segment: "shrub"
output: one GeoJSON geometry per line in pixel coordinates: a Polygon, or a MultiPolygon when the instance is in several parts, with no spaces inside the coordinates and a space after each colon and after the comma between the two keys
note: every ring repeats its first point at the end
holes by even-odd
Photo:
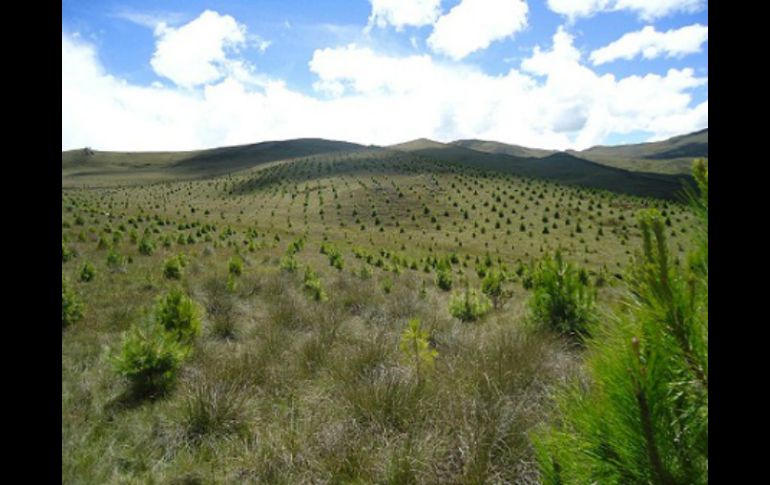
{"type": "Polygon", "coordinates": [[[116,252],[114,250],[110,250],[108,254],[106,259],[107,265],[110,269],[115,270],[122,266],[124,262],[124,258],[116,252]]]}
{"type": "Polygon", "coordinates": [[[700,221],[700,234],[690,261],[699,260],[697,265],[681,266],[671,261],[668,253],[664,217],[653,209],[639,214],[643,240],[643,251],[633,268],[628,301],[631,311],[626,315],[616,316],[610,324],[599,329],[603,332],[588,342],[587,380],[592,385],[576,384],[561,390],[557,398],[560,424],[542,429],[535,437],[537,457],[544,483],[621,483],[708,484],[708,259],[698,259],[708,253],[707,206],[708,178],[703,163],[696,164],[693,171],[702,193],[693,204],[700,221]]]}
{"type": "Polygon", "coordinates": [[[281,269],[287,272],[293,273],[298,268],[298,264],[295,257],[293,252],[288,252],[280,259],[279,265],[281,269]]]}
{"type": "Polygon", "coordinates": [[[400,348],[404,355],[414,363],[416,373],[419,380],[423,379],[421,369],[433,367],[434,360],[438,355],[438,351],[430,347],[429,333],[421,329],[420,319],[414,318],[409,320],[407,328],[401,334],[400,348]]]}
{"type": "Polygon", "coordinates": [[[499,270],[490,270],[482,281],[482,292],[492,300],[494,308],[497,309],[503,300],[510,295],[505,291],[504,284],[508,278],[504,271],[497,269],[499,270]]]}
{"type": "Polygon", "coordinates": [[[239,256],[234,256],[229,260],[228,267],[228,271],[230,275],[235,276],[240,276],[243,271],[243,261],[239,256]]]}
{"type": "Polygon", "coordinates": [[[388,277],[387,277],[383,279],[382,284],[383,291],[387,294],[388,294],[392,291],[393,285],[393,281],[388,277]]]}
{"type": "Polygon", "coordinates": [[[88,282],[92,281],[95,275],[95,268],[90,262],[86,261],[81,268],[80,275],[80,281],[84,282],[88,282]]]}
{"type": "Polygon", "coordinates": [[[83,317],[83,311],[84,307],[83,303],[65,278],[62,278],[62,329],[79,320],[83,317]]]}
{"type": "Polygon", "coordinates": [[[68,247],[66,245],[63,239],[62,242],[62,263],[65,263],[75,257],[75,252],[68,247]]]}
{"type": "Polygon", "coordinates": [[[159,299],[156,305],[155,312],[155,319],[165,330],[181,342],[190,343],[200,332],[200,312],[194,301],[178,289],[171,289],[166,296],[159,299]]]}
{"type": "Polygon", "coordinates": [[[529,302],[534,322],[555,331],[582,339],[588,334],[590,325],[595,321],[594,300],[594,289],[582,282],[578,271],[574,266],[563,259],[561,253],[557,250],[554,257],[547,255],[539,262],[532,274],[533,294],[529,302]]]}
{"type": "Polygon", "coordinates": [[[453,282],[452,279],[452,274],[450,269],[441,269],[437,271],[436,283],[438,287],[445,291],[449,291],[452,287],[453,282]]]}
{"type": "Polygon", "coordinates": [[[323,301],[327,299],[326,294],[321,285],[321,282],[317,274],[316,274],[309,266],[305,268],[304,281],[304,288],[310,292],[314,300],[319,301],[323,301]]]}
{"type": "Polygon", "coordinates": [[[184,359],[188,353],[189,348],[175,338],[154,321],[143,325],[134,325],[124,334],[121,349],[110,357],[115,372],[129,380],[135,393],[143,396],[150,394],[161,394],[167,391],[173,384],[184,359]]]}
{"type": "Polygon", "coordinates": [[[173,256],[165,260],[164,264],[163,273],[165,278],[170,279],[174,279],[179,280],[182,276],[182,269],[183,265],[178,256],[173,256]]]}
{"type": "Polygon", "coordinates": [[[145,237],[140,241],[138,249],[141,254],[146,255],[150,255],[154,252],[155,248],[154,244],[150,238],[145,237]]]}
{"type": "Polygon", "coordinates": [[[452,294],[450,298],[449,310],[451,315],[463,321],[474,321],[479,319],[487,313],[491,307],[491,303],[485,294],[480,294],[475,290],[466,288],[465,292],[452,294]]]}

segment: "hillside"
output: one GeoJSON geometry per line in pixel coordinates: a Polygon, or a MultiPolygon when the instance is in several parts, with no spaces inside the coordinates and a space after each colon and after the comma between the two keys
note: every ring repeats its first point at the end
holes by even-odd
{"type": "Polygon", "coordinates": [[[167,152],[115,152],[84,149],[66,151],[62,152],[62,186],[76,186],[84,183],[97,185],[136,184],[151,181],[163,181],[211,177],[247,169],[266,163],[318,154],[365,149],[364,146],[352,143],[311,138],[280,141],[270,141],[254,144],[193,151],[167,152]]]}
{"type": "Polygon", "coordinates": [[[467,140],[458,140],[451,143],[453,145],[459,146],[470,149],[483,152],[504,154],[524,158],[542,158],[557,152],[556,150],[550,150],[534,148],[508,144],[492,141],[471,139],[467,140]]]}
{"type": "Polygon", "coordinates": [[[670,258],[685,261],[697,228],[695,214],[679,203],[554,183],[549,177],[586,185],[612,185],[659,190],[666,185],[637,173],[603,167],[562,153],[539,159],[524,159],[421,140],[399,150],[374,147],[338,151],[339,145],[323,143],[331,151],[302,156],[292,141],[247,148],[182,154],[113,155],[105,171],[97,162],[108,155],[63,154],[62,213],[62,483],[540,483],[530,435],[552,418],[552,386],[579,375],[582,357],[572,338],[532,324],[533,275],[545,257],[559,250],[596,294],[597,316],[618,306],[629,262],[644,240],[636,218],[641,209],[656,208],[665,218],[670,258]],[[429,363],[404,344],[407,338],[432,351],[429,363]],[[64,175],[74,169],[101,171],[101,175],[64,175]],[[245,167],[216,177],[205,174],[245,167]],[[149,183],[136,183],[138,172],[149,183]]]}
{"type": "Polygon", "coordinates": [[[651,173],[645,173],[621,169],[582,159],[567,153],[559,152],[540,158],[524,158],[498,153],[480,152],[454,144],[444,144],[427,140],[420,140],[390,147],[432,159],[462,164],[468,166],[535,178],[551,180],[570,185],[578,185],[634,195],[675,199],[686,181],[690,180],[688,176],[651,173]]]}
{"type": "Polygon", "coordinates": [[[629,170],[675,174],[685,174],[689,172],[693,158],[708,157],[708,128],[700,131],[657,142],[612,146],[597,146],[581,151],[568,151],[570,154],[602,164],[629,170]]]}
{"type": "MultiPolygon", "coordinates": [[[[83,149],[62,152],[62,187],[116,186],[208,178],[245,171],[267,164],[301,159],[308,156],[327,155],[339,158],[348,158],[355,153],[397,152],[404,161],[414,164],[416,159],[448,162],[466,167],[488,170],[635,195],[673,199],[681,190],[684,182],[690,179],[688,169],[693,157],[708,153],[708,132],[704,131],[654,143],[612,147],[595,147],[583,152],[562,152],[529,148],[483,140],[461,140],[450,143],[443,143],[423,138],[386,147],[366,146],[348,142],[318,139],[297,139],[183,152],[114,152],[83,149]]],[[[356,169],[346,164],[345,170],[356,169]]]]}

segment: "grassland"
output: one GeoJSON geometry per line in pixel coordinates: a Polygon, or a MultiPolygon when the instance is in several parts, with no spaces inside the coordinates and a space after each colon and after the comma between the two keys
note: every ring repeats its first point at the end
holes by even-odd
{"type": "Polygon", "coordinates": [[[522,284],[531,263],[560,247],[566,259],[586,268],[603,311],[616,305],[628,262],[641,241],[634,214],[643,207],[658,207],[669,225],[672,255],[683,257],[695,219],[686,206],[670,201],[621,194],[517,175],[485,166],[410,154],[400,150],[358,148],[282,159],[195,172],[195,177],[177,177],[164,160],[155,172],[126,167],[78,175],[63,161],[62,245],[76,256],[62,263],[62,273],[85,304],[84,318],[62,330],[62,471],[64,483],[539,483],[529,432],[552,414],[551,389],[581,372],[582,350],[569,339],[537,330],[528,322],[527,291],[522,284]],[[156,399],[136,399],[110,366],[109,355],[120,345],[122,332],[147,317],[157,298],[173,287],[182,287],[202,309],[203,329],[174,389],[156,399]],[[486,263],[510,272],[505,303],[477,322],[463,322],[449,315],[448,300],[456,289],[478,288],[486,263]],[[398,345],[410,318],[419,318],[438,354],[434,366],[421,377],[398,345]],[[306,267],[316,272],[328,299],[316,301],[302,283],[306,267]],[[188,262],[179,280],[164,277],[164,261],[182,253],[188,262]],[[452,291],[437,287],[437,260],[451,261],[452,291]],[[290,245],[303,239],[294,272],[280,267],[290,245]],[[227,268],[234,257],[243,261],[243,273],[233,279],[227,268]],[[335,267],[321,245],[337,249],[344,263],[335,267]],[[84,262],[92,263],[96,274],[90,282],[80,280],[84,262]]]}

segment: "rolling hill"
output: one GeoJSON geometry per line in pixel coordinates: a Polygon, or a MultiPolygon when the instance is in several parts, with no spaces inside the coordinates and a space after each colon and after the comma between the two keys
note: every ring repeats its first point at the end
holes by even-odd
{"type": "Polygon", "coordinates": [[[567,151],[572,155],[606,165],[637,171],[664,173],[689,173],[691,163],[693,158],[708,157],[708,128],[700,131],[656,142],[614,146],[597,146],[581,151],[567,151]]]}
{"type": "Polygon", "coordinates": [[[366,149],[363,145],[339,141],[309,138],[280,141],[270,141],[253,144],[194,151],[166,152],[122,152],[98,151],[87,149],[71,150],[62,152],[62,180],[63,186],[79,185],[83,183],[102,185],[107,184],[135,184],[155,180],[168,180],[202,178],[240,171],[271,162],[333,152],[348,152],[366,149]]]}
{"type": "Polygon", "coordinates": [[[421,139],[389,147],[393,149],[432,159],[456,163],[477,168],[503,172],[521,176],[551,180],[570,185],[577,185],[641,196],[651,196],[670,199],[675,198],[682,189],[684,183],[690,179],[686,174],[674,174],[647,173],[622,169],[586,160],[564,152],[556,152],[540,158],[529,157],[525,158],[499,153],[492,153],[473,150],[454,143],[444,144],[429,140],[421,139]]]}
{"type": "Polygon", "coordinates": [[[503,154],[526,158],[542,158],[558,152],[555,150],[551,150],[523,147],[525,146],[514,145],[491,141],[472,139],[466,140],[458,140],[450,143],[454,145],[482,152],[503,154]]]}
{"type": "Polygon", "coordinates": [[[535,149],[491,141],[475,140],[460,140],[450,143],[443,143],[423,138],[386,147],[366,146],[348,142],[310,138],[267,142],[245,145],[184,152],[116,152],[81,149],[62,152],[62,187],[133,185],[178,180],[200,179],[245,171],[275,162],[288,162],[318,155],[340,158],[366,153],[376,157],[380,153],[398,153],[402,160],[438,161],[484,170],[488,170],[635,195],[671,199],[676,197],[689,177],[689,168],[693,157],[707,156],[708,152],[708,129],[660,142],[608,147],[596,147],[580,152],[535,149]]]}

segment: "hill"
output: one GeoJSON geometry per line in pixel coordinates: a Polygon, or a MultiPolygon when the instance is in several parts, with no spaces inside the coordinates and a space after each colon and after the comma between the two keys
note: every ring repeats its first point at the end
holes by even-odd
{"type": "Polygon", "coordinates": [[[682,189],[684,183],[691,179],[686,175],[647,173],[622,169],[586,160],[564,152],[556,152],[541,158],[525,158],[499,153],[491,153],[473,150],[453,143],[446,144],[423,139],[389,147],[431,159],[455,163],[522,176],[551,180],[570,185],[576,185],[641,196],[651,196],[670,199],[675,198],[682,189]]]}
{"type": "Polygon", "coordinates": [[[685,174],[689,172],[693,158],[708,157],[708,128],[700,131],[671,138],[663,141],[646,143],[612,146],[597,146],[581,151],[568,151],[570,154],[599,163],[629,170],[664,173],[674,173],[685,174]]]}
{"type": "Polygon", "coordinates": [[[558,152],[555,150],[551,150],[523,147],[525,146],[514,145],[491,141],[472,139],[466,140],[458,140],[451,143],[453,145],[459,146],[482,152],[503,154],[526,158],[542,158],[558,152]]]}
{"type": "Polygon", "coordinates": [[[253,144],[194,151],[166,152],[122,152],[98,151],[87,149],[71,150],[62,152],[62,186],[71,186],[83,183],[100,185],[121,184],[133,184],[156,181],[213,177],[219,175],[243,170],[267,163],[319,154],[344,151],[348,152],[364,149],[364,146],[348,142],[309,138],[280,141],[270,141],[253,144]]]}

